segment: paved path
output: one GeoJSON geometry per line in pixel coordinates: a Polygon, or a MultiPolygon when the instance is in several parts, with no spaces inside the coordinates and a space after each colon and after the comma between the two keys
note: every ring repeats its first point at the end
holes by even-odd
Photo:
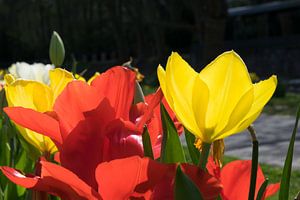
{"type": "MultiPolygon", "coordinates": [[[[295,121],[295,117],[290,116],[276,115],[270,115],[262,114],[256,121],[254,124],[254,127],[257,133],[258,140],[260,144],[259,147],[259,163],[266,163],[279,166],[283,166],[289,143],[295,121]]],[[[230,138],[225,139],[226,147],[225,151],[225,155],[234,156],[243,159],[251,159],[252,144],[248,132],[244,132],[228,137],[230,138]]],[[[300,126],[297,134],[294,150],[293,168],[300,169],[300,126]]]]}

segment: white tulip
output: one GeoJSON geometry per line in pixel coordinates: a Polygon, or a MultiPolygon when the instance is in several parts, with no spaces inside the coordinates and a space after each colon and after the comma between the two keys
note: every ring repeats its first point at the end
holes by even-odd
{"type": "Polygon", "coordinates": [[[47,64],[47,65],[40,63],[35,63],[31,64],[31,65],[25,62],[18,62],[16,63],[11,65],[8,70],[10,74],[11,74],[17,79],[33,80],[38,81],[42,83],[49,84],[50,80],[49,79],[49,70],[54,69],[54,65],[47,64]]]}

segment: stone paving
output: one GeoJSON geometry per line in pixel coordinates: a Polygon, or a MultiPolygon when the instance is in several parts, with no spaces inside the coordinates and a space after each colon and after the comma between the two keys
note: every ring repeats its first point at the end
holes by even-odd
{"type": "MultiPolygon", "coordinates": [[[[295,117],[291,116],[277,115],[270,115],[262,114],[254,123],[254,127],[257,133],[257,137],[259,142],[259,163],[267,163],[272,165],[283,166],[293,128],[295,121],[295,117]]],[[[225,141],[226,147],[225,151],[225,155],[237,157],[243,159],[251,159],[252,147],[250,136],[248,132],[244,132],[228,137],[225,141]]],[[[293,167],[295,169],[300,169],[300,126],[297,134],[296,138],[294,150],[293,167]]]]}

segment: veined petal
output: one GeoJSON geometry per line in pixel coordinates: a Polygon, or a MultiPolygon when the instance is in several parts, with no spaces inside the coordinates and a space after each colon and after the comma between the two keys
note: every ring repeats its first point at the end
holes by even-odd
{"type": "Polygon", "coordinates": [[[256,84],[254,84],[253,89],[253,102],[251,107],[247,114],[241,119],[239,124],[237,124],[235,128],[230,131],[230,129],[227,133],[223,133],[224,137],[223,138],[233,133],[238,133],[242,131],[248,127],[249,125],[253,123],[260,114],[263,108],[268,101],[269,101],[273,94],[276,88],[277,83],[277,79],[276,76],[273,76],[268,79],[260,82],[256,84]]]}
{"type": "Polygon", "coordinates": [[[270,99],[275,91],[277,84],[277,77],[274,75],[269,78],[269,79],[262,81],[261,81],[253,86],[254,88],[254,100],[252,106],[250,110],[245,118],[247,118],[258,112],[260,110],[261,110],[270,99]]]}
{"type": "Polygon", "coordinates": [[[21,80],[17,80],[12,83],[12,84],[5,87],[6,95],[9,107],[10,106],[20,106],[37,110],[37,111],[44,112],[48,111],[52,109],[53,100],[53,96],[52,92],[50,88],[44,84],[40,83],[36,81],[21,80]]]}
{"type": "Polygon", "coordinates": [[[40,176],[25,175],[18,171],[12,168],[8,167],[0,167],[1,170],[5,176],[13,182],[23,187],[32,189],[37,191],[41,191],[53,194],[67,200],[85,200],[89,199],[93,200],[97,200],[101,199],[99,194],[70,171],[58,165],[48,162],[42,162],[42,175],[40,176]]]}
{"type": "Polygon", "coordinates": [[[70,82],[75,79],[74,78],[72,74],[72,73],[69,72],[65,70],[60,68],[57,68],[49,71],[50,82],[50,86],[53,92],[54,99],[56,99],[58,95],[59,95],[69,82],[70,82]]]}
{"type": "Polygon", "coordinates": [[[27,141],[37,149],[41,152],[48,152],[52,154],[53,153],[57,152],[58,150],[56,146],[52,140],[48,137],[38,133],[26,128],[21,127],[23,126],[16,125],[19,131],[23,138],[27,141]]]}
{"type": "Polygon", "coordinates": [[[252,84],[246,67],[244,63],[240,57],[233,51],[229,51],[224,53],[219,56],[212,62],[207,66],[200,72],[200,76],[208,86],[210,92],[208,109],[206,116],[206,127],[209,129],[213,129],[222,130],[226,125],[228,121],[232,111],[241,98],[243,94],[251,88],[252,84]]]}
{"type": "MultiPolygon", "coordinates": [[[[192,101],[193,113],[196,120],[196,122],[201,133],[204,133],[205,129],[205,119],[209,98],[209,91],[207,86],[206,83],[201,80],[200,76],[197,76],[195,80],[193,88],[192,101]]],[[[200,136],[198,133],[197,137],[198,137],[203,141],[208,142],[209,138],[208,135],[201,134],[200,136]]],[[[198,130],[188,130],[191,132],[195,134],[197,134],[194,132],[198,130]]]]}
{"type": "Polygon", "coordinates": [[[146,193],[153,189],[156,184],[167,176],[170,169],[171,165],[166,165],[162,164],[150,159],[146,158],[141,158],[137,156],[133,156],[126,158],[122,159],[118,159],[108,162],[104,162],[99,165],[96,170],[96,178],[99,186],[98,190],[101,195],[104,199],[128,199],[132,196],[139,197],[144,197],[145,193],[146,193]]]}
{"type": "Polygon", "coordinates": [[[185,125],[187,129],[192,130],[194,134],[199,134],[199,129],[193,115],[192,103],[193,89],[194,84],[197,74],[180,56],[176,53],[171,53],[173,54],[169,57],[166,69],[166,89],[168,94],[172,95],[173,105],[171,106],[180,122],[181,122],[185,125]]]}
{"type": "Polygon", "coordinates": [[[120,117],[125,120],[129,120],[129,112],[134,98],[135,82],[136,76],[134,72],[124,67],[117,66],[108,70],[102,74],[92,81],[91,85],[98,89],[98,92],[105,96],[109,101],[113,108],[115,108],[117,118],[120,117]]]}
{"type": "MultiPolygon", "coordinates": [[[[223,130],[216,131],[212,138],[213,141],[217,140],[222,139],[229,136],[230,135],[240,132],[236,129],[235,128],[241,125],[242,119],[246,116],[250,109],[252,105],[254,97],[253,87],[251,87],[241,98],[233,110],[230,116],[227,124],[223,130]]],[[[248,127],[250,125],[249,123],[248,127]]]]}
{"type": "Polygon", "coordinates": [[[159,79],[161,89],[162,89],[164,96],[166,99],[168,103],[171,108],[172,110],[173,108],[173,101],[172,97],[170,93],[171,92],[167,90],[166,79],[166,73],[162,66],[160,64],[157,69],[158,81],[159,79]]]}
{"type": "Polygon", "coordinates": [[[70,131],[75,128],[79,121],[85,118],[83,113],[95,109],[99,104],[103,98],[95,88],[82,81],[73,80],[75,81],[70,82],[58,97],[55,102],[53,109],[61,120],[60,123],[63,138],[65,138],[70,131]]]}
{"type": "MultiPolygon", "coordinates": [[[[51,138],[60,145],[62,142],[58,122],[54,119],[46,114],[44,114],[28,108],[18,107],[8,107],[4,108],[5,113],[16,123],[24,127],[40,133],[51,138]]],[[[38,134],[35,138],[39,140],[39,142],[43,142],[43,140],[42,135],[34,132],[31,133],[36,134],[38,134]]],[[[31,137],[33,136],[28,136],[29,132],[25,132],[27,136],[23,136],[26,137],[31,137]]]]}

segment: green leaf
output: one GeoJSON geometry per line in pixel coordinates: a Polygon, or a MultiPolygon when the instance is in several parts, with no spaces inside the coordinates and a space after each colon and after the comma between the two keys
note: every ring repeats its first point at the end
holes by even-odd
{"type": "Polygon", "coordinates": [[[192,200],[201,200],[203,199],[200,192],[197,187],[188,176],[183,173],[179,164],[176,171],[175,186],[175,191],[174,189],[175,195],[175,199],[178,200],[187,200],[185,199],[192,200]]]}
{"type": "Polygon", "coordinates": [[[267,177],[261,186],[259,190],[257,195],[256,200],[263,200],[263,196],[266,190],[268,184],[268,180],[267,177]]]}
{"type": "Polygon", "coordinates": [[[289,146],[285,161],[283,170],[282,175],[279,193],[279,200],[285,200],[289,199],[289,194],[290,178],[291,174],[293,157],[294,145],[297,131],[299,118],[300,116],[300,104],[297,111],[297,114],[293,131],[292,136],[290,140],[289,146]]]}
{"type": "Polygon", "coordinates": [[[194,144],[195,142],[195,136],[191,133],[185,128],[184,130],[185,134],[185,138],[186,140],[189,153],[190,156],[192,160],[193,164],[198,165],[200,156],[200,151],[196,148],[194,144]]]}
{"type": "Polygon", "coordinates": [[[63,42],[61,38],[58,33],[54,31],[51,38],[49,52],[50,59],[52,63],[53,64],[57,67],[61,66],[63,63],[65,56],[65,50],[63,42]]]}
{"type": "Polygon", "coordinates": [[[173,122],[169,116],[165,108],[161,102],[161,116],[163,128],[163,135],[161,151],[161,162],[165,163],[169,163],[186,162],[186,160],[184,152],[178,135],[177,130],[173,122]]]}
{"type": "Polygon", "coordinates": [[[16,185],[13,183],[9,181],[6,186],[4,192],[4,200],[6,200],[19,199],[17,193],[16,189],[16,185]]]}
{"type": "Polygon", "coordinates": [[[145,127],[142,135],[143,146],[144,152],[144,156],[149,157],[152,159],[154,159],[152,148],[150,137],[147,127],[145,127]]]}

